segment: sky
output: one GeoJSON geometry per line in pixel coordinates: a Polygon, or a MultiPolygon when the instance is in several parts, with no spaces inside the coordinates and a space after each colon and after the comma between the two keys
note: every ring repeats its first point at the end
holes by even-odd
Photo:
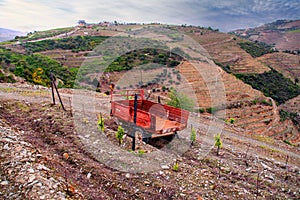
{"type": "Polygon", "coordinates": [[[26,32],[35,31],[68,26],[75,26],[80,19],[84,20],[89,23],[97,23],[102,21],[135,22],[141,23],[156,22],[171,24],[183,24],[210,27],[226,32],[240,28],[245,28],[254,27],[281,19],[300,19],[300,0],[118,0],[72,0],[68,1],[50,0],[0,0],[0,27],[26,32]]]}

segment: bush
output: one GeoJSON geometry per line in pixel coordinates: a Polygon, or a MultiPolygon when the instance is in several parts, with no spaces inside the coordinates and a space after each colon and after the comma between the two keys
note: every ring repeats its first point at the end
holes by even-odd
{"type": "Polygon", "coordinates": [[[118,138],[119,145],[121,145],[123,141],[123,137],[125,133],[123,128],[120,126],[118,126],[118,129],[116,135],[117,140],[118,138]]]}
{"type": "Polygon", "coordinates": [[[205,111],[205,109],[203,108],[199,108],[199,113],[204,113],[205,111]]]}
{"type": "Polygon", "coordinates": [[[101,113],[98,115],[98,123],[97,121],[98,125],[98,129],[102,132],[104,131],[104,120],[101,113]]]}
{"type": "Polygon", "coordinates": [[[222,149],[222,142],[220,132],[217,136],[216,134],[214,138],[215,140],[215,145],[217,148],[217,155],[219,155],[219,151],[221,147],[222,149]]]}
{"type": "Polygon", "coordinates": [[[193,145],[196,140],[196,131],[193,127],[191,130],[190,141],[191,139],[191,145],[193,145]]]}
{"type": "Polygon", "coordinates": [[[206,113],[207,112],[211,114],[214,114],[212,113],[216,112],[216,108],[210,107],[206,109],[206,113]]]}

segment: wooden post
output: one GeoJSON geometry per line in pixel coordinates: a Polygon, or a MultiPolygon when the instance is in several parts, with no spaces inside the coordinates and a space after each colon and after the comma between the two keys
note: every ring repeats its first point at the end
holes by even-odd
{"type": "Polygon", "coordinates": [[[54,78],[52,72],[50,72],[51,88],[52,94],[53,105],[54,104],[55,106],[55,100],[54,91],[54,87],[53,89],[54,85],[53,87],[54,78]]]}
{"type": "Polygon", "coordinates": [[[50,72],[51,86],[52,92],[53,104],[55,104],[54,90],[53,87],[53,85],[55,89],[60,102],[62,107],[65,112],[67,110],[65,109],[59,93],[57,87],[55,83],[55,78],[52,72],[50,72]]]}
{"type": "Polygon", "coordinates": [[[65,112],[67,110],[65,109],[61,98],[56,85],[54,81],[53,84],[55,88],[57,94],[62,107],[65,112]]]}

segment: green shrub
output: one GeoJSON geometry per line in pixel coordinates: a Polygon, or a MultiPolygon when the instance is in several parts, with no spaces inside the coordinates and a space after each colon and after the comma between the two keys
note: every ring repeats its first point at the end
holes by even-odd
{"type": "Polygon", "coordinates": [[[205,109],[203,108],[199,108],[199,113],[204,113],[205,111],[205,109]]]}
{"type": "Polygon", "coordinates": [[[221,135],[219,132],[219,134],[214,136],[215,141],[215,145],[217,148],[217,155],[219,155],[219,151],[221,147],[222,149],[222,144],[221,135]]]}
{"type": "Polygon", "coordinates": [[[214,114],[212,113],[216,112],[216,108],[210,107],[206,109],[206,113],[207,112],[211,114],[214,114]]]}
{"type": "Polygon", "coordinates": [[[179,163],[177,161],[172,168],[173,171],[178,171],[179,169],[179,163]]]}
{"type": "Polygon", "coordinates": [[[104,120],[101,113],[98,115],[98,120],[97,125],[98,123],[98,128],[102,133],[104,130],[104,120]]]}
{"type": "Polygon", "coordinates": [[[117,140],[118,138],[119,145],[121,145],[123,141],[123,137],[125,133],[124,129],[120,126],[118,126],[118,129],[116,135],[117,140]]]}
{"type": "Polygon", "coordinates": [[[193,127],[191,130],[190,141],[191,139],[191,145],[193,145],[196,140],[196,131],[193,127]]]}

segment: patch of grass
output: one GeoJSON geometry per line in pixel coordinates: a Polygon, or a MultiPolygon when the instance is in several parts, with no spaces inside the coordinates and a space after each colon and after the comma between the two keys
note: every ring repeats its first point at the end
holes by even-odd
{"type": "Polygon", "coordinates": [[[269,151],[272,152],[281,152],[279,150],[273,149],[269,147],[262,145],[259,146],[259,147],[269,151]]]}
{"type": "Polygon", "coordinates": [[[267,143],[272,144],[274,143],[274,139],[267,136],[261,135],[253,135],[253,139],[254,138],[259,141],[267,143]]]}
{"type": "Polygon", "coordinates": [[[28,112],[30,109],[30,107],[21,102],[16,102],[16,106],[20,109],[21,109],[22,112],[28,112]]]}
{"type": "Polygon", "coordinates": [[[291,33],[300,33],[300,29],[295,29],[297,30],[291,30],[287,32],[291,33]]]}
{"type": "Polygon", "coordinates": [[[145,150],[141,150],[143,149],[139,150],[138,151],[138,155],[141,156],[145,154],[145,150]]]}
{"type": "Polygon", "coordinates": [[[297,146],[291,143],[291,142],[287,140],[283,140],[283,142],[291,146],[297,146]]]}

